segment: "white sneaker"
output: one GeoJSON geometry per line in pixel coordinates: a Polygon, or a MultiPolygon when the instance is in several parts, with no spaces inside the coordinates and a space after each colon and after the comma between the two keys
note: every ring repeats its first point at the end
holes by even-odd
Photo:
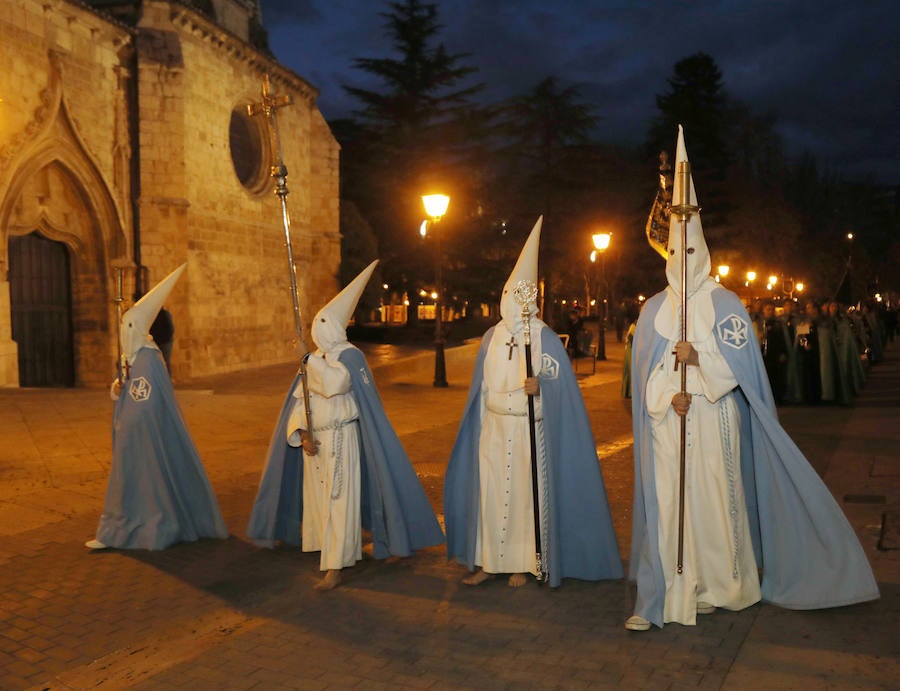
{"type": "Polygon", "coordinates": [[[716,606],[702,601],[698,601],[696,605],[696,610],[697,614],[705,615],[706,614],[711,614],[715,612],[716,606]]]}
{"type": "Polygon", "coordinates": [[[633,631],[646,631],[650,629],[651,623],[647,620],[637,615],[633,615],[626,620],[625,625],[625,629],[633,631]]]}
{"type": "Polygon", "coordinates": [[[95,550],[107,549],[107,545],[95,539],[93,539],[86,542],[85,546],[90,549],[95,550]]]}

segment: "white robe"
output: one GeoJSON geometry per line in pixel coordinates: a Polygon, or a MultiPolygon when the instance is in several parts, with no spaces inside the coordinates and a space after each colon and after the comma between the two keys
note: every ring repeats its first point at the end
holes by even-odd
{"type": "Polygon", "coordinates": [[[672,397],[681,390],[680,372],[674,369],[674,340],[670,340],[665,356],[650,375],[646,392],[646,406],[652,422],[656,492],[659,508],[659,547],[666,583],[664,621],[691,625],[696,623],[697,601],[734,610],[742,609],[760,600],[759,578],[752,547],[740,474],[739,414],[734,402],[727,394],[738,385],[711,332],[692,344],[699,356],[699,366],[687,366],[687,390],[692,396],[686,427],[685,521],[683,574],[676,574],[678,530],[680,421],[671,404],[672,397]]]}
{"type": "MultiPolygon", "coordinates": [[[[336,357],[325,359],[319,351],[308,360],[307,373],[310,396],[311,419],[315,438],[320,444],[317,455],[304,454],[302,536],[303,552],[321,551],[320,567],[323,571],[351,566],[361,559],[360,466],[360,451],[357,404],[350,388],[350,374],[336,357]]],[[[294,394],[297,400],[287,428],[288,443],[293,446],[301,446],[301,431],[307,428],[302,386],[294,394]]]]}
{"type": "MultiPolygon", "coordinates": [[[[536,573],[531,455],[527,398],[523,388],[526,375],[523,335],[517,333],[510,358],[510,333],[502,320],[497,326],[485,357],[481,402],[482,424],[479,445],[480,509],[476,543],[475,563],[488,573],[536,573]]],[[[545,468],[543,446],[541,396],[534,396],[538,468],[545,468]]],[[[532,336],[532,367],[536,377],[541,365],[540,324],[534,324],[532,336]]],[[[543,472],[539,472],[539,487],[543,488],[543,472]]]]}

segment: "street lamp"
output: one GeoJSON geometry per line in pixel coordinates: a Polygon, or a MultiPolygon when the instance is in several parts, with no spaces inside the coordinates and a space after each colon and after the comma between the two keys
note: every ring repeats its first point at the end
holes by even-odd
{"type": "Polygon", "coordinates": [[[730,270],[730,266],[724,264],[717,267],[717,274],[714,280],[718,283],[722,283],[724,279],[728,274],[730,270]]]}
{"type": "Polygon", "coordinates": [[[423,203],[427,214],[431,219],[434,230],[435,246],[435,260],[436,290],[434,294],[435,304],[435,354],[434,387],[447,387],[446,371],[442,325],[441,300],[443,291],[442,280],[442,264],[440,234],[438,230],[438,225],[446,211],[450,200],[448,196],[441,194],[422,195],[423,203]]]}
{"type": "Polygon", "coordinates": [[[592,253],[592,262],[596,259],[598,253],[601,260],[602,284],[603,288],[602,303],[602,308],[603,312],[600,316],[598,330],[599,332],[597,354],[597,360],[606,360],[605,347],[605,337],[606,325],[608,317],[608,288],[605,265],[605,252],[609,248],[611,241],[611,233],[605,232],[592,234],[592,240],[597,254],[592,253]]]}

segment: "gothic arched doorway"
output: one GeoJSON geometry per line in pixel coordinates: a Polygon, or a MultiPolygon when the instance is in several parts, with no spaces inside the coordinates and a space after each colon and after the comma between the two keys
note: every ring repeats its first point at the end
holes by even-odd
{"type": "Polygon", "coordinates": [[[18,344],[19,386],[47,387],[74,386],[74,363],[72,329],[70,263],[69,252],[65,244],[47,239],[35,231],[25,236],[9,237],[9,277],[12,338],[18,344]]]}

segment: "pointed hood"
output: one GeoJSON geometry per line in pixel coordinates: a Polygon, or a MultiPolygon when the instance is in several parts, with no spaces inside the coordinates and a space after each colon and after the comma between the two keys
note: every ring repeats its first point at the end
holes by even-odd
{"type": "Polygon", "coordinates": [[[346,327],[371,276],[379,260],[374,260],[339,293],[316,314],[311,327],[311,336],[317,348],[325,354],[337,347],[346,342],[346,327]]]}
{"type": "MultiPolygon", "coordinates": [[[[711,263],[709,252],[703,233],[699,210],[690,216],[687,226],[687,291],[689,295],[702,285],[710,273],[711,263]]],[[[682,223],[678,214],[673,211],[670,218],[670,227],[668,241],[668,255],[666,267],[666,274],[669,285],[677,295],[681,294],[682,223]]],[[[673,190],[673,203],[681,198],[681,178],[678,172],[680,162],[689,162],[684,142],[682,125],[679,125],[675,164],[675,176],[673,190]]],[[[698,206],[696,190],[691,176],[690,189],[690,205],[698,206]]]]}
{"type": "Polygon", "coordinates": [[[149,334],[150,328],[178,280],[186,268],[186,264],[182,264],[163,279],[122,315],[120,326],[120,333],[122,349],[129,363],[133,364],[138,350],[152,340],[149,334]]]}
{"type": "MultiPolygon", "coordinates": [[[[517,284],[521,281],[529,281],[537,285],[538,275],[538,260],[540,237],[543,216],[540,216],[535,224],[505,285],[501,296],[500,307],[501,317],[510,333],[515,333],[522,328],[522,306],[516,302],[513,292],[517,284]]],[[[532,302],[529,306],[531,315],[534,316],[538,311],[536,303],[532,302]]]]}
{"type": "MultiPolygon", "coordinates": [[[[688,341],[697,342],[707,337],[714,327],[715,317],[711,293],[717,286],[710,275],[711,261],[698,210],[691,214],[687,224],[686,283],[688,302],[687,319],[688,341]]],[[[681,279],[682,243],[682,224],[680,216],[673,211],[670,220],[666,274],[668,283],[666,304],[660,307],[654,321],[655,330],[669,340],[679,340],[681,331],[681,279]]],[[[673,204],[681,198],[681,181],[678,172],[679,163],[688,161],[682,128],[679,124],[676,153],[673,192],[673,204]]],[[[695,187],[691,175],[689,204],[699,206],[695,187]]]]}

